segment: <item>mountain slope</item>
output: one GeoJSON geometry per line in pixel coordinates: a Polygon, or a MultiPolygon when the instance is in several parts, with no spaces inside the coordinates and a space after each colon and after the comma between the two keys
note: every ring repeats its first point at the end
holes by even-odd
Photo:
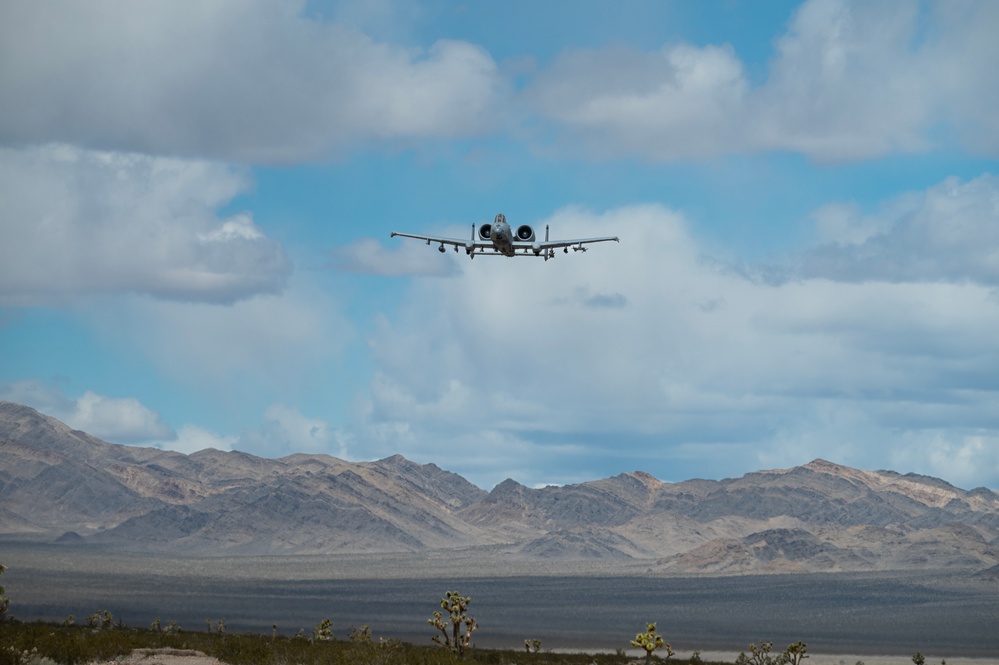
{"type": "Polygon", "coordinates": [[[799,467],[750,473],[740,478],[664,483],[641,471],[569,486],[532,489],[508,479],[488,492],[433,464],[417,464],[398,455],[372,462],[354,463],[323,455],[298,454],[270,460],[243,453],[206,450],[191,455],[108,443],[72,429],[25,406],[0,402],[0,536],[80,541],[119,549],[209,555],[315,554],[442,551],[479,546],[502,552],[506,561],[569,560],[643,561],[660,574],[728,574],[906,569],[990,570],[999,564],[999,494],[982,487],[967,492],[936,478],[885,471],[862,471],[820,460],[799,467]]]}
{"type": "Polygon", "coordinates": [[[465,545],[469,536],[486,543],[492,539],[451,514],[486,493],[459,476],[432,465],[419,465],[398,456],[375,462],[356,464],[321,455],[294,455],[274,461],[239,452],[201,451],[191,455],[107,443],[72,429],[27,407],[0,402],[0,533],[60,533],[71,530],[97,542],[132,549],[166,548],[177,552],[234,554],[406,551],[465,545]]]}

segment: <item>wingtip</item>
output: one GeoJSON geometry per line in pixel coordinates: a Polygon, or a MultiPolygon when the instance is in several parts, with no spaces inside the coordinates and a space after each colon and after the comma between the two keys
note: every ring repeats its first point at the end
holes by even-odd
{"type": "Polygon", "coordinates": [[[397,236],[397,232],[391,232],[390,235],[390,237],[395,237],[397,236]]]}

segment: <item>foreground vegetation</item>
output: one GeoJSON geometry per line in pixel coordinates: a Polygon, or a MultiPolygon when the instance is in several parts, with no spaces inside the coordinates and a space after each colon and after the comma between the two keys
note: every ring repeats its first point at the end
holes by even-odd
{"type": "MultiPolygon", "coordinates": [[[[470,648],[461,655],[434,645],[418,646],[394,640],[365,640],[363,631],[354,631],[358,639],[339,640],[273,635],[219,633],[216,624],[211,632],[167,631],[162,629],[115,626],[109,628],[45,623],[24,623],[8,620],[0,624],[0,665],[75,665],[119,659],[137,649],[197,650],[231,665],[459,665],[591,665],[623,665],[635,661],[621,652],[610,654],[559,654],[530,650],[501,650],[470,648]]],[[[686,665],[691,661],[670,659],[670,665],[686,665]]],[[[697,658],[691,665],[704,663],[697,658]]]]}

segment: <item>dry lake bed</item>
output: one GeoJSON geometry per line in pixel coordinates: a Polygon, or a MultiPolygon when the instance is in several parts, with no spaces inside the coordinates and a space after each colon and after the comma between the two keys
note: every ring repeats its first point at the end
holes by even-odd
{"type": "Polygon", "coordinates": [[[174,620],[185,630],[207,630],[206,619],[224,619],[229,631],[293,634],[331,618],[336,636],[344,638],[349,628],[367,624],[375,636],[397,638],[416,643],[428,642],[432,633],[427,622],[445,591],[455,589],[473,598],[469,611],[481,625],[474,638],[478,646],[520,648],[527,637],[541,639],[545,648],[606,649],[629,648],[628,641],[651,620],[680,654],[692,652],[737,654],[751,642],[773,641],[777,649],[800,639],[809,645],[811,665],[908,664],[912,653],[921,651],[930,663],[959,664],[958,657],[999,662],[999,582],[963,572],[834,574],[680,578],[646,576],[639,565],[552,562],[529,566],[485,552],[459,552],[450,556],[380,555],[349,557],[278,557],[190,558],[119,554],[86,547],[0,541],[0,562],[9,568],[1,580],[11,601],[11,612],[17,619],[61,621],[71,614],[79,621],[103,608],[128,625],[145,626],[155,618],[174,620]]]}

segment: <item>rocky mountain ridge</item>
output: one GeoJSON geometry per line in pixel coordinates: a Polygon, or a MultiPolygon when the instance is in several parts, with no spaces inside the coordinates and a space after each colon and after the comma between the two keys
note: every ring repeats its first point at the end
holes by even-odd
{"type": "Polygon", "coordinates": [[[858,470],[821,460],[789,469],[754,472],[737,479],[662,482],[640,471],[570,486],[532,489],[508,479],[488,492],[433,464],[417,464],[398,455],[373,462],[353,463],[323,455],[298,454],[270,460],[243,453],[208,450],[190,454],[106,443],[20,404],[0,403],[0,539],[17,537],[92,544],[128,550],[201,555],[315,554],[443,551],[474,547],[498,548],[508,558],[525,561],[594,560],[647,562],[649,570],[663,574],[727,574],[939,569],[981,571],[999,565],[999,493],[983,488],[966,491],[937,478],[883,471],[858,470]]]}

